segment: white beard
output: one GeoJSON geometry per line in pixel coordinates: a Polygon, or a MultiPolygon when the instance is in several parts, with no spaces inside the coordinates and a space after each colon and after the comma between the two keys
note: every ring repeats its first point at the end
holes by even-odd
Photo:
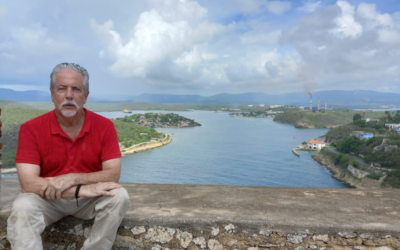
{"type": "Polygon", "coordinates": [[[62,115],[65,117],[72,117],[76,115],[77,111],[78,110],[61,110],[62,115]]]}
{"type": "Polygon", "coordinates": [[[71,117],[75,116],[79,108],[79,106],[73,101],[64,101],[64,102],[60,104],[59,109],[64,117],[71,117]],[[66,104],[71,104],[75,106],[76,110],[64,110],[62,109],[64,105],[68,105],[66,104]]]}

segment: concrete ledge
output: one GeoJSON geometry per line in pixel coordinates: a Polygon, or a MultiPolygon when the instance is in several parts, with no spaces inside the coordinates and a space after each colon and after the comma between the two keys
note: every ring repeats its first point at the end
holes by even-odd
{"type": "MultiPolygon", "coordinates": [[[[400,249],[400,192],[394,189],[388,190],[327,189],[319,188],[289,188],[267,187],[188,185],[136,184],[123,184],[130,194],[132,207],[125,217],[118,232],[115,249],[201,249],[203,245],[199,243],[204,239],[207,249],[256,249],[268,246],[272,248],[303,249],[298,247],[317,249],[338,249],[352,247],[347,249],[376,249],[376,247],[388,247],[380,249],[400,249]]],[[[72,244],[79,248],[89,231],[92,223],[68,217],[47,228],[43,235],[48,249],[73,249],[72,244]]],[[[6,236],[5,225],[12,202],[19,192],[19,184],[17,179],[2,179],[2,198],[0,208],[0,246],[7,243],[1,236],[6,236]]]]}

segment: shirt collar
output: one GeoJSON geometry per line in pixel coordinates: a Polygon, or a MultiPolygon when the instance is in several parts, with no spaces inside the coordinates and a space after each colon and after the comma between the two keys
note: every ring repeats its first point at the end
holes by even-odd
{"type": "MultiPolygon", "coordinates": [[[[50,119],[50,123],[51,133],[54,134],[65,134],[65,133],[61,128],[57,120],[55,109],[51,112],[50,119]]],[[[78,136],[82,134],[83,133],[88,133],[90,130],[91,126],[90,111],[89,111],[85,108],[83,108],[85,112],[85,118],[83,126],[78,136]]]]}

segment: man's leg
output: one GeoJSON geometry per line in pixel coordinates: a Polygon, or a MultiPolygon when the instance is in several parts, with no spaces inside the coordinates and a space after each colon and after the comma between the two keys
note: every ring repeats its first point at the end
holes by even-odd
{"type": "Polygon", "coordinates": [[[52,204],[38,195],[31,193],[21,193],[14,202],[12,207],[10,216],[7,223],[7,233],[13,250],[42,250],[42,240],[40,235],[44,230],[46,226],[59,220],[66,215],[52,204]]]}
{"type": "Polygon", "coordinates": [[[97,198],[90,199],[86,198],[80,198],[79,201],[81,209],[72,216],[86,220],[95,218],[89,238],[84,243],[82,249],[89,250],[110,250],[112,247],[116,237],[116,233],[126,212],[130,207],[130,202],[128,193],[125,188],[120,188],[111,190],[116,196],[104,196],[97,198]]]}

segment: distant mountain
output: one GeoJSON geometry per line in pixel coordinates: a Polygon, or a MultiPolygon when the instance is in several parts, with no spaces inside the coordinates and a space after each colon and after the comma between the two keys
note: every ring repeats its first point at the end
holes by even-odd
{"type": "MultiPolygon", "coordinates": [[[[225,94],[219,94],[212,96],[205,97],[198,95],[178,95],[156,94],[144,94],[131,98],[131,100],[137,102],[160,103],[207,104],[267,104],[280,104],[304,106],[309,106],[310,95],[300,92],[277,95],[272,95],[264,93],[225,94]]],[[[400,94],[379,92],[366,90],[355,90],[351,91],[335,90],[331,90],[329,91],[319,91],[312,94],[313,106],[317,106],[318,96],[320,99],[320,105],[324,106],[326,101],[328,106],[359,107],[373,107],[385,105],[400,105],[400,94]]]]}
{"type": "Polygon", "coordinates": [[[34,101],[51,101],[50,93],[48,92],[34,90],[24,91],[16,91],[9,89],[4,88],[0,88],[0,100],[11,100],[23,102],[34,101]]]}
{"type": "MultiPolygon", "coordinates": [[[[12,100],[22,102],[50,102],[51,100],[51,95],[49,90],[48,92],[42,91],[33,90],[25,91],[16,91],[9,89],[4,88],[0,88],[0,100],[12,100]]],[[[101,102],[104,100],[94,98],[90,96],[89,97],[89,101],[94,102],[101,102]]]]}
{"type": "MultiPolygon", "coordinates": [[[[309,106],[310,96],[301,92],[277,95],[273,95],[264,93],[254,93],[232,94],[223,93],[211,96],[189,95],[155,94],[142,94],[137,96],[133,96],[119,102],[129,102],[129,101],[151,103],[178,104],[218,104],[216,105],[231,104],[237,105],[246,104],[281,104],[303,106],[309,106]]],[[[317,106],[318,96],[320,99],[320,105],[324,106],[326,101],[328,106],[339,107],[376,107],[384,105],[400,105],[400,94],[392,93],[387,93],[365,90],[356,90],[350,91],[334,90],[328,91],[320,91],[313,93],[313,106],[317,106]]],[[[13,100],[23,102],[51,101],[50,93],[41,91],[17,91],[0,88],[0,100],[13,100]]],[[[89,102],[118,102],[99,99],[89,96],[89,102]]]]}

